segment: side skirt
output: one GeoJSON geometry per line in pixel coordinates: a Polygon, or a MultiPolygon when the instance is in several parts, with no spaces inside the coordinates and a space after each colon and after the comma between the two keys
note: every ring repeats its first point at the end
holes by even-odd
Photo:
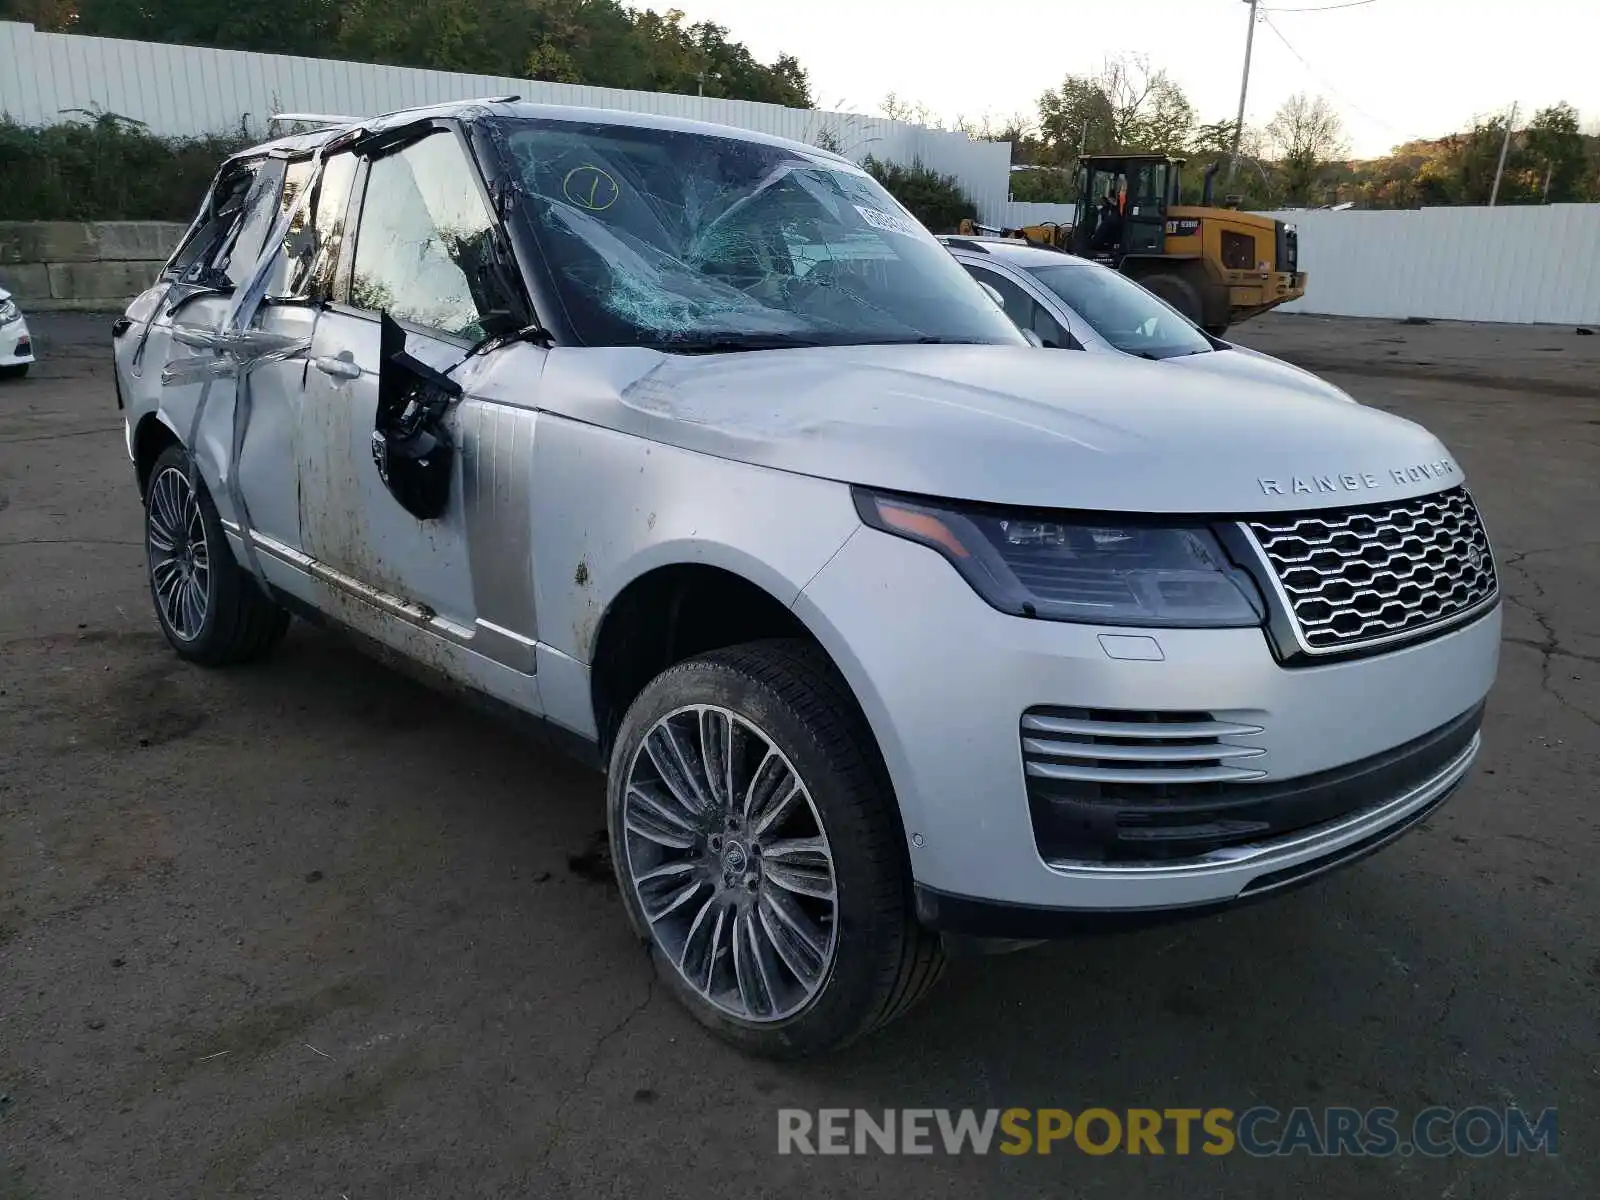
{"type": "Polygon", "coordinates": [[[273,586],[268,589],[272,599],[296,617],[314,626],[334,632],[348,641],[365,655],[430,688],[450,695],[488,716],[523,732],[540,742],[564,753],[589,768],[603,773],[606,765],[597,742],[543,717],[529,712],[463,681],[433,665],[408,656],[374,637],[332,617],[284,589],[273,586]]]}

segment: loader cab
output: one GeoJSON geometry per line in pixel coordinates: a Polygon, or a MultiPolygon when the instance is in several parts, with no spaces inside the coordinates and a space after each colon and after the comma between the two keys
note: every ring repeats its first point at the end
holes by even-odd
{"type": "Polygon", "coordinates": [[[1180,202],[1180,169],[1184,161],[1157,154],[1091,155],[1080,159],[1072,252],[1115,264],[1128,255],[1162,254],[1165,250],[1167,208],[1180,202]]]}

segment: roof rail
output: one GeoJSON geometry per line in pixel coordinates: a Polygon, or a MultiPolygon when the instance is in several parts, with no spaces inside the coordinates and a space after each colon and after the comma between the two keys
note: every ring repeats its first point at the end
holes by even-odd
{"type": "Polygon", "coordinates": [[[271,115],[268,119],[269,132],[273,126],[278,124],[299,123],[311,124],[321,127],[352,124],[361,118],[341,115],[306,113],[281,113],[271,115]]]}
{"type": "MultiPolygon", "coordinates": [[[[355,124],[364,120],[377,118],[335,114],[289,112],[274,114],[268,117],[269,132],[274,125],[294,123],[312,124],[320,128],[355,124]]],[[[437,108],[451,104],[494,104],[519,102],[522,98],[517,93],[457,101],[446,101],[439,104],[416,105],[380,115],[387,117],[414,110],[437,108]]]]}

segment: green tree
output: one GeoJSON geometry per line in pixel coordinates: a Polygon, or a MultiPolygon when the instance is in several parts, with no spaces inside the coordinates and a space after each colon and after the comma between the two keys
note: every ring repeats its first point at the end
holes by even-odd
{"type": "Polygon", "coordinates": [[[1202,124],[1196,128],[1190,142],[1190,153],[1225,158],[1231,154],[1234,140],[1234,134],[1239,124],[1235,119],[1224,119],[1218,121],[1202,124]]]}
{"type": "Polygon", "coordinates": [[[1340,118],[1324,97],[1312,98],[1303,93],[1291,97],[1279,109],[1265,131],[1268,142],[1275,152],[1282,173],[1285,196],[1293,204],[1308,205],[1321,200],[1326,190],[1325,175],[1330,162],[1348,153],[1340,118]]]}
{"type": "Polygon", "coordinates": [[[1218,168],[1213,177],[1213,204],[1220,204],[1229,197],[1235,197],[1240,208],[1265,209],[1280,207],[1285,203],[1282,174],[1275,165],[1263,160],[1264,138],[1261,132],[1247,126],[1240,141],[1237,165],[1230,175],[1229,165],[1233,155],[1235,119],[1224,119],[1198,125],[1191,138],[1187,153],[1187,163],[1182,176],[1184,203],[1199,205],[1203,200],[1205,174],[1210,167],[1218,168]]]}
{"type": "Polygon", "coordinates": [[[1041,202],[1070,203],[1076,199],[1076,172],[1071,169],[1042,166],[1034,169],[1012,171],[1009,180],[1010,199],[1019,202],[1041,202]]]}
{"type": "MultiPolygon", "coordinates": [[[[1487,120],[1477,120],[1467,133],[1444,139],[1444,153],[1418,173],[1423,204],[1442,203],[1486,205],[1494,194],[1494,182],[1508,123],[1507,117],[1495,117],[1487,120]]],[[[1532,198],[1526,185],[1520,154],[1508,153],[1505,177],[1501,181],[1498,203],[1509,204],[1522,202],[1532,198]]]]}
{"type": "Polygon", "coordinates": [[[1043,145],[1042,162],[1058,165],[1073,163],[1081,152],[1091,153],[1115,148],[1115,120],[1109,99],[1096,80],[1089,77],[1068,76],[1058,88],[1046,90],[1040,97],[1038,104],[1040,134],[1043,145]]]}
{"type": "Polygon", "coordinates": [[[317,56],[329,54],[339,30],[341,7],[335,0],[80,0],[74,5],[58,5],[62,27],[71,32],[101,36],[317,56]]]}
{"type": "Polygon", "coordinates": [[[68,32],[76,20],[78,4],[73,0],[0,0],[0,18],[34,25],[37,29],[54,32],[68,32]]]}
{"type": "Polygon", "coordinates": [[[1163,69],[1152,69],[1146,57],[1131,55],[1107,59],[1099,74],[1092,76],[1067,75],[1060,87],[1043,92],[1039,101],[1039,127],[1052,161],[1062,164],[1073,162],[1081,145],[1090,152],[1121,150],[1181,153],[1187,146],[1195,127],[1195,110],[1180,87],[1163,69]]]}
{"type": "Polygon", "coordinates": [[[1544,171],[1544,184],[1541,188],[1541,198],[1553,202],[1572,202],[1587,199],[1588,150],[1580,130],[1578,112],[1570,105],[1563,102],[1537,111],[1524,135],[1524,150],[1530,167],[1537,173],[1541,166],[1544,171]]]}
{"type": "Polygon", "coordinates": [[[802,65],[790,55],[764,65],[723,27],[707,21],[688,25],[681,10],[632,10],[616,0],[307,0],[29,0],[1,0],[12,11],[46,15],[40,26],[102,36],[295,54],[602,86],[708,95],[810,107],[809,83],[802,65]]]}
{"type": "Polygon", "coordinates": [[[918,161],[908,166],[879,160],[869,155],[861,165],[923,224],[934,233],[955,232],[962,218],[976,218],[976,206],[954,177],[941,174],[918,161]]]}
{"type": "Polygon", "coordinates": [[[139,122],[102,111],[70,113],[70,119],[45,127],[23,127],[0,115],[0,220],[63,220],[80,221],[122,219],[187,221],[192,218],[222,159],[252,140],[241,135],[179,139],[155,137],[139,122]]]}

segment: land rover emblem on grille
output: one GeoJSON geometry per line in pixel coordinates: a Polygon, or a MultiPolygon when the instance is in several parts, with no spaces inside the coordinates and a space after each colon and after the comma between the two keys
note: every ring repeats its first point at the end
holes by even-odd
{"type": "Polygon", "coordinates": [[[1467,550],[1467,559],[1470,566],[1476,570],[1481,568],[1483,561],[1483,552],[1477,545],[1470,545],[1467,550]]]}

